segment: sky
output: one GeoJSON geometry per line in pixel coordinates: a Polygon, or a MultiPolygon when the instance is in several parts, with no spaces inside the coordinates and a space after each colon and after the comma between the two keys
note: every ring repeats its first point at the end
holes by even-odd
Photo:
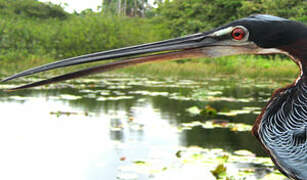
{"type": "MultiPolygon", "coordinates": [[[[90,8],[91,9],[95,11],[97,11],[97,7],[101,5],[102,1],[103,0],[85,0],[87,1],[79,0],[40,0],[38,1],[45,2],[51,2],[55,4],[60,4],[64,5],[66,3],[68,6],[66,7],[64,6],[64,9],[69,12],[74,12],[75,9],[77,12],[81,12],[82,10],[90,8]]],[[[152,2],[155,0],[150,0],[152,4],[152,2]]]]}

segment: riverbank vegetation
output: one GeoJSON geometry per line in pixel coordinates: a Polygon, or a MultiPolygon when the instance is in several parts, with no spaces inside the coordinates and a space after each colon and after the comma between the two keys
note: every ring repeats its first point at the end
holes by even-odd
{"type": "Polygon", "coordinates": [[[285,60],[278,57],[265,58],[252,56],[234,56],[230,57],[226,57],[214,59],[202,59],[189,61],[175,62],[171,62],[155,63],[146,65],[142,65],[118,70],[115,72],[131,74],[139,76],[147,76],[159,78],[165,78],[186,79],[199,80],[217,77],[231,78],[240,79],[244,78],[263,79],[267,78],[276,80],[291,79],[295,79],[299,73],[299,69],[296,64],[288,60],[285,60]]]}
{"type": "MultiPolygon", "coordinates": [[[[61,6],[48,3],[44,3],[34,0],[22,0],[10,1],[0,0],[0,74],[8,75],[34,66],[73,56],[100,51],[166,39],[207,30],[235,19],[243,17],[253,13],[267,13],[304,22],[307,22],[307,2],[303,0],[293,0],[271,1],[254,0],[250,1],[242,0],[221,1],[217,0],[189,0],[157,1],[154,8],[146,0],[122,1],[113,0],[105,1],[98,12],[87,10],[81,12],[67,13],[61,6]]],[[[263,57],[245,56],[238,56],[215,59],[183,60],[179,61],[137,66],[117,71],[136,75],[147,74],[164,77],[171,76],[197,79],[215,76],[221,76],[269,78],[280,77],[284,78],[297,76],[297,66],[287,58],[278,56],[263,57]]]]}

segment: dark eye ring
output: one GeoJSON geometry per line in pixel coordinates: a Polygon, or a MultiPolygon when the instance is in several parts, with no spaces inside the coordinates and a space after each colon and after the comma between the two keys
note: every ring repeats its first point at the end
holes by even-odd
{"type": "Polygon", "coordinates": [[[239,27],[234,29],[233,28],[232,34],[231,34],[233,39],[238,40],[242,40],[245,36],[246,33],[245,33],[244,29],[243,29],[239,27]]]}

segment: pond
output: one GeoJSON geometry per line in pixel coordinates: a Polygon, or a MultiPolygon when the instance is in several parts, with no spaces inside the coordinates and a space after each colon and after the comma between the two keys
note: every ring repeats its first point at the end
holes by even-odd
{"type": "MultiPolygon", "coordinates": [[[[265,82],[257,82],[249,80],[234,80],[218,78],[200,81],[144,78],[125,76],[104,75],[45,87],[7,93],[1,91],[0,98],[1,117],[0,124],[0,168],[1,172],[0,179],[50,179],[65,180],[70,179],[81,180],[130,179],[146,180],[151,179],[226,179],[285,179],[282,175],[277,171],[257,140],[250,133],[251,128],[257,116],[265,105],[274,89],[281,87],[281,83],[273,81],[265,82]]],[[[15,84],[1,84],[1,89],[36,80],[32,78],[23,80],[15,84]]]]}

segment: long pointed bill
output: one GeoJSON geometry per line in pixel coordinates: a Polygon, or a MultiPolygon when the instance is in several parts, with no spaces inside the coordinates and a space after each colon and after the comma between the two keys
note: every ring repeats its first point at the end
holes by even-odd
{"type": "Polygon", "coordinates": [[[201,46],[200,42],[204,37],[203,33],[194,34],[189,36],[163,41],[152,43],[135,46],[100,52],[70,58],[59,61],[41,66],[27,70],[9,77],[1,81],[3,82],[11,80],[17,78],[41,72],[59,68],[64,67],[81,64],[98,61],[114,59],[118,58],[134,56],[144,54],[159,52],[163,52],[180,50],[187,49],[196,48],[201,46]]]}
{"type": "Polygon", "coordinates": [[[1,81],[3,82],[41,72],[64,67],[98,61],[107,60],[118,58],[127,58],[126,60],[122,60],[105,64],[59,76],[49,79],[37,82],[14,88],[8,90],[15,90],[33,87],[52,83],[61,81],[80,77],[92,74],[97,73],[103,72],[128,66],[149,62],[155,61],[176,60],[184,58],[192,58],[204,56],[199,49],[209,43],[208,41],[204,42],[203,39],[205,39],[206,35],[202,33],[198,33],[192,35],[158,42],[123,48],[95,53],[66,59],[52,63],[30,69],[14,75],[7,78],[1,81]],[[136,57],[143,54],[147,56],[136,57]],[[154,55],[151,53],[155,53],[154,55]]]}
{"type": "MultiPolygon", "coordinates": [[[[188,36],[152,43],[135,46],[107,51],[90,54],[66,59],[27,70],[2,80],[2,82],[8,81],[16,78],[63,67],[105,60],[120,58],[126,58],[126,60],[121,60],[82,70],[66,74],[49,79],[14,88],[7,90],[9,91],[33,87],[39,86],[80,77],[88,75],[107,71],[133,65],[138,64],[157,61],[176,60],[186,58],[208,57],[225,55],[240,54],[248,52],[254,52],[252,47],[248,47],[252,44],[246,43],[240,44],[240,42],[230,40],[226,40],[228,36],[222,37],[220,31],[213,33],[212,32],[199,33],[188,36]]],[[[224,29],[222,34],[226,32],[224,29]]]]}
{"type": "Polygon", "coordinates": [[[71,79],[98,73],[100,73],[116,69],[134,65],[148,62],[163,61],[176,60],[186,58],[195,58],[203,56],[203,54],[200,49],[192,49],[190,50],[175,52],[166,53],[162,54],[136,58],[119,61],[114,62],[105,64],[82,70],[54,77],[49,79],[36,82],[28,84],[18,87],[6,90],[7,91],[13,91],[28,88],[44,85],[71,79]]]}

